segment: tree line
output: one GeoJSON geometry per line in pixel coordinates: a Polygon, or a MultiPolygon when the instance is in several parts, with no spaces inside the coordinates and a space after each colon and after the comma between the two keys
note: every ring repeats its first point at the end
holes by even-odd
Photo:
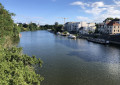
{"type": "Polygon", "coordinates": [[[63,27],[63,25],[62,25],[57,22],[56,21],[54,25],[50,25],[46,24],[47,25],[40,25],[32,22],[28,24],[24,23],[17,23],[18,27],[21,31],[30,31],[41,30],[45,30],[50,29],[55,32],[62,31],[63,27]]]}

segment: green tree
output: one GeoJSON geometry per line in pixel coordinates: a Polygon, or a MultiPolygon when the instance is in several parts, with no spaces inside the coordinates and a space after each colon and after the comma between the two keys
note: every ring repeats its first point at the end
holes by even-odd
{"type": "Polygon", "coordinates": [[[37,26],[36,23],[32,23],[32,21],[29,25],[30,32],[31,31],[37,30],[37,26]]]}
{"type": "Polygon", "coordinates": [[[108,20],[113,20],[113,18],[111,17],[109,17],[105,19],[104,22],[106,22],[108,20]]]}
{"type": "Polygon", "coordinates": [[[12,18],[11,20],[12,13],[10,13],[6,10],[4,8],[0,2],[0,31],[3,36],[3,34],[6,35],[14,33],[12,32],[14,24],[12,18]]]}
{"type": "Polygon", "coordinates": [[[55,26],[58,26],[60,24],[57,22],[55,22],[55,26]]]}
{"type": "MultiPolygon", "coordinates": [[[[34,56],[31,57],[27,55],[22,54],[22,48],[19,48],[11,46],[11,47],[6,45],[9,45],[11,42],[12,44],[12,37],[14,41],[16,39],[14,38],[19,38],[18,35],[20,31],[21,27],[23,27],[22,25],[20,26],[16,26],[18,25],[14,23],[11,17],[15,14],[11,13],[9,13],[2,5],[1,3],[0,6],[0,85],[40,85],[40,83],[44,78],[40,76],[41,75],[35,73],[35,71],[33,67],[33,65],[41,66],[42,64],[42,63],[41,59],[38,59],[34,56]]],[[[37,26],[33,24],[33,27],[35,27],[37,26]]]]}

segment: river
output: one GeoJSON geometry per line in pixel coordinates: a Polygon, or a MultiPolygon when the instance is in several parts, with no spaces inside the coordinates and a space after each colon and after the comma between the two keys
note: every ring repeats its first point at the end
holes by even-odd
{"type": "Polygon", "coordinates": [[[40,84],[43,85],[120,85],[120,48],[118,47],[106,45],[99,44],[93,43],[83,39],[77,39],[75,40],[69,39],[66,37],[56,35],[51,33],[47,31],[37,31],[29,32],[31,31],[27,32],[21,32],[22,36],[20,40],[19,45],[21,47],[23,47],[23,52],[24,54],[28,54],[30,56],[34,55],[38,58],[41,58],[43,61],[44,62],[42,68],[36,68],[36,72],[40,74],[46,79],[40,84]]]}

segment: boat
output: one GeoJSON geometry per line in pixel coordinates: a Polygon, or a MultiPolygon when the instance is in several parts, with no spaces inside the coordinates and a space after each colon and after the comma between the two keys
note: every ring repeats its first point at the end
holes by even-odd
{"type": "Polygon", "coordinates": [[[46,29],[49,31],[51,31],[51,29],[46,29]]]}
{"type": "Polygon", "coordinates": [[[61,33],[59,32],[57,32],[57,35],[61,35],[61,33]]]}
{"type": "Polygon", "coordinates": [[[63,36],[69,36],[71,34],[67,32],[66,33],[64,32],[60,34],[63,36]]]}
{"type": "Polygon", "coordinates": [[[66,35],[69,36],[71,34],[67,32],[66,35]]]}
{"type": "Polygon", "coordinates": [[[107,41],[104,39],[97,39],[96,42],[102,44],[109,44],[109,41],[107,41]]]}
{"type": "Polygon", "coordinates": [[[96,43],[105,44],[109,44],[109,41],[108,41],[104,39],[99,39],[93,38],[89,38],[86,40],[96,43]]]}
{"type": "Polygon", "coordinates": [[[77,39],[75,38],[77,37],[71,34],[67,37],[73,39],[77,39]]]}
{"type": "Polygon", "coordinates": [[[68,36],[66,34],[63,33],[60,35],[64,36],[68,36]]]}

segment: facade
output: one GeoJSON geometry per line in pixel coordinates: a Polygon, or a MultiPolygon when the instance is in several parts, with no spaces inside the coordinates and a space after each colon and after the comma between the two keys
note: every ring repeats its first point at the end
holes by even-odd
{"type": "Polygon", "coordinates": [[[92,23],[80,22],[67,22],[65,25],[65,29],[70,32],[72,31],[82,33],[80,34],[88,33],[88,31],[91,31],[89,30],[94,31],[95,31],[95,27],[96,29],[95,24],[96,23],[92,23]]]}
{"type": "Polygon", "coordinates": [[[81,23],[79,22],[67,22],[65,25],[65,29],[70,32],[70,31],[74,31],[77,32],[81,26],[81,23]]]}
{"type": "Polygon", "coordinates": [[[110,20],[99,24],[98,27],[99,34],[100,33],[105,34],[119,34],[120,32],[120,19],[116,19],[112,20],[110,22],[110,20]]]}
{"type": "Polygon", "coordinates": [[[94,33],[96,28],[95,23],[87,23],[87,25],[80,28],[79,33],[81,34],[85,34],[94,33]]]}

